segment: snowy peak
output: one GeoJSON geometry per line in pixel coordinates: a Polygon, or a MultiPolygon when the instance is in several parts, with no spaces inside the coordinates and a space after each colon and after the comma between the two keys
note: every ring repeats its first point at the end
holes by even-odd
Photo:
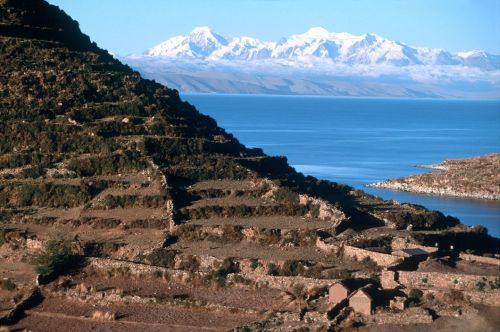
{"type": "Polygon", "coordinates": [[[198,47],[203,48],[205,52],[211,52],[223,46],[227,45],[227,40],[221,36],[211,31],[210,27],[195,27],[191,32],[188,37],[190,42],[198,47]]]}
{"type": "Polygon", "coordinates": [[[192,58],[198,58],[203,59],[207,57],[215,51],[228,44],[228,41],[223,37],[211,31],[210,27],[196,27],[186,36],[177,36],[169,39],[150,49],[146,53],[146,55],[153,56],[192,58]]]}
{"type": "Polygon", "coordinates": [[[330,36],[330,32],[327,30],[321,27],[315,27],[311,28],[303,34],[302,35],[302,36],[306,36],[312,38],[329,38],[330,36]]]}
{"type": "Polygon", "coordinates": [[[314,27],[301,34],[296,34],[277,42],[267,42],[249,37],[242,37],[226,38],[214,32],[208,27],[196,27],[187,35],[174,37],[148,50],[145,55],[155,57],[161,57],[183,59],[197,59],[214,62],[221,61],[244,61],[267,60],[292,65],[308,66],[319,63],[323,65],[385,65],[399,67],[421,65],[433,66],[438,65],[456,65],[481,68],[487,70],[493,70],[500,69],[500,56],[490,54],[480,51],[476,51],[452,53],[444,50],[410,46],[404,43],[387,39],[372,33],[361,35],[355,35],[345,32],[331,32],[321,27],[314,27]]]}

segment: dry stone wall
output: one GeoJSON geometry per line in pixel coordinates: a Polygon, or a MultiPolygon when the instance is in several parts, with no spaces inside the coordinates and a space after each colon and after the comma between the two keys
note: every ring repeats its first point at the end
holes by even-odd
{"type": "Polygon", "coordinates": [[[494,283],[498,277],[492,276],[487,276],[471,275],[447,273],[431,272],[417,272],[399,271],[398,274],[398,282],[407,288],[436,288],[445,289],[468,290],[477,290],[479,281],[487,284],[490,282],[494,283]]]}
{"type": "Polygon", "coordinates": [[[303,195],[299,195],[299,201],[301,205],[310,205],[318,207],[318,219],[322,220],[331,221],[335,227],[339,225],[343,221],[347,219],[347,217],[344,212],[334,206],[328,202],[322,199],[317,198],[301,194],[303,195]]]}
{"type": "Polygon", "coordinates": [[[329,244],[318,238],[316,242],[316,246],[321,250],[326,252],[337,253],[342,253],[343,255],[352,259],[361,260],[368,258],[375,262],[378,265],[384,267],[388,267],[399,263],[403,261],[402,257],[376,252],[355,247],[343,244],[329,244]]]}
{"type": "MultiPolygon", "coordinates": [[[[307,288],[315,288],[328,287],[338,281],[340,280],[336,279],[321,279],[309,278],[297,276],[292,277],[280,276],[273,276],[265,275],[255,279],[255,281],[267,287],[282,290],[289,290],[296,285],[302,284],[307,288]]],[[[250,279],[254,276],[243,273],[241,275],[250,279]]]]}
{"type": "Polygon", "coordinates": [[[500,266],[500,259],[492,257],[486,257],[468,254],[463,253],[459,253],[459,258],[463,260],[468,261],[486,264],[500,266]]]}
{"type": "Polygon", "coordinates": [[[404,249],[420,249],[425,251],[429,253],[433,253],[438,251],[439,250],[437,247],[433,247],[420,245],[411,241],[409,241],[405,238],[399,237],[395,237],[391,243],[391,247],[393,251],[404,249]]]}
{"type": "Polygon", "coordinates": [[[369,258],[375,262],[380,266],[387,267],[402,262],[402,258],[400,257],[388,254],[380,253],[363,249],[350,246],[344,244],[343,249],[344,255],[354,259],[361,260],[369,258]]]}

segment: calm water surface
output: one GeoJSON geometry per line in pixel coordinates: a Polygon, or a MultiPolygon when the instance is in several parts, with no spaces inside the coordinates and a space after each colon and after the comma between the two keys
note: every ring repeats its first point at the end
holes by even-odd
{"type": "Polygon", "coordinates": [[[500,204],[496,202],[450,198],[415,194],[364,187],[368,183],[425,172],[416,165],[437,163],[450,158],[462,158],[500,151],[500,101],[462,101],[360,98],[236,95],[183,94],[183,98],[193,104],[203,113],[214,117],[219,125],[235,135],[241,142],[250,147],[260,147],[269,155],[285,155],[293,167],[305,174],[347,184],[384,198],[424,205],[428,208],[458,217],[466,225],[480,224],[486,226],[493,235],[500,236],[500,204]]]}

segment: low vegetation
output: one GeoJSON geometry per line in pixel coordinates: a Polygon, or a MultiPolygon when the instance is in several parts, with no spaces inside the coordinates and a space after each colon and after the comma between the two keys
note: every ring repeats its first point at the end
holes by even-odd
{"type": "Polygon", "coordinates": [[[74,252],[71,241],[67,239],[57,237],[47,240],[42,251],[34,255],[33,259],[33,263],[35,267],[35,271],[43,278],[51,278],[61,274],[65,274],[77,266],[81,261],[81,256],[74,252]]]}
{"type": "Polygon", "coordinates": [[[174,266],[175,262],[176,252],[174,251],[162,248],[157,248],[152,251],[147,257],[147,259],[151,265],[166,267],[172,268],[174,266]]]}
{"type": "Polygon", "coordinates": [[[0,289],[9,291],[13,291],[16,289],[16,285],[10,278],[0,279],[0,289]]]}

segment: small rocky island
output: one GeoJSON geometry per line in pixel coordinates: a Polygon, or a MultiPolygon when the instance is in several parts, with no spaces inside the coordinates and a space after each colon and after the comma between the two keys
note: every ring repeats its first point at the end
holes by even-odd
{"type": "Polygon", "coordinates": [[[464,159],[451,159],[439,164],[422,166],[423,167],[438,170],[438,171],[395,179],[391,179],[369,185],[371,187],[391,189],[426,194],[443,195],[470,198],[500,200],[500,154],[496,153],[482,156],[464,159]]]}

